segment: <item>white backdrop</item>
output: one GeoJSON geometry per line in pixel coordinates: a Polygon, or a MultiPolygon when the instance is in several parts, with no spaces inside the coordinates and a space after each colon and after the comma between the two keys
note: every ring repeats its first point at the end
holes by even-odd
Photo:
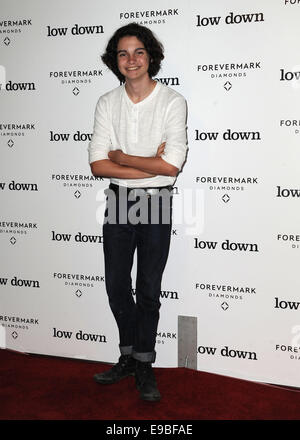
{"type": "Polygon", "coordinates": [[[175,185],[174,198],[175,211],[171,251],[162,286],[162,307],[157,339],[157,367],[174,367],[178,366],[178,316],[197,317],[197,369],[257,381],[299,386],[300,335],[299,264],[300,241],[299,218],[300,183],[299,178],[300,82],[299,37],[300,0],[247,0],[131,1],[128,5],[118,0],[107,3],[97,0],[25,0],[1,0],[0,39],[0,93],[1,201],[0,346],[26,352],[113,362],[119,357],[117,328],[109,308],[105,290],[102,249],[101,196],[109,181],[92,178],[88,162],[87,148],[93,125],[94,110],[98,97],[120,83],[99,59],[109,38],[118,27],[133,21],[149,26],[164,44],[166,56],[158,79],[186,96],[189,111],[188,122],[189,153],[187,162],[175,185]],[[193,212],[196,216],[198,230],[187,223],[193,212]]]}

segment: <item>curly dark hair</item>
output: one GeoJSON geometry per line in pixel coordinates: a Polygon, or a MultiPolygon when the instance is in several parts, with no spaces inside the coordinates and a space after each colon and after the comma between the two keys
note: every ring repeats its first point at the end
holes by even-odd
{"type": "Polygon", "coordinates": [[[164,52],[163,44],[156,39],[151,30],[144,26],[135,23],[131,23],[118,29],[112,36],[107,45],[105,53],[100,57],[105,65],[117,76],[121,83],[125,82],[125,78],[118,69],[117,58],[117,47],[120,39],[126,36],[134,36],[142,42],[150,58],[148,73],[151,78],[157,74],[161,67],[161,62],[164,58],[163,50],[164,52]]]}

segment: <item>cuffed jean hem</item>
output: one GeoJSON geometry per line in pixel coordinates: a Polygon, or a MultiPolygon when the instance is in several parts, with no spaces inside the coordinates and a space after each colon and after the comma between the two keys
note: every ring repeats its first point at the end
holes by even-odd
{"type": "Polygon", "coordinates": [[[132,353],[132,357],[137,360],[141,362],[147,362],[154,363],[156,358],[156,353],[155,351],[151,352],[138,353],[134,351],[132,353]]]}
{"type": "Polygon", "coordinates": [[[132,355],[133,351],[133,346],[119,346],[121,355],[132,355]]]}

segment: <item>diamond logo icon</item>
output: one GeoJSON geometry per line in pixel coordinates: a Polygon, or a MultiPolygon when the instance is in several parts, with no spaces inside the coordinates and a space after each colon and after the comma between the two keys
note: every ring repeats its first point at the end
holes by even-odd
{"type": "Polygon", "coordinates": [[[4,44],[8,46],[10,43],[11,41],[7,36],[4,40],[4,44]]]}
{"type": "Polygon", "coordinates": [[[15,237],[13,237],[10,239],[10,243],[14,245],[16,242],[17,241],[15,237]]]}
{"type": "Polygon", "coordinates": [[[18,336],[18,333],[15,331],[13,333],[12,331],[12,336],[15,340],[18,336]]]}
{"type": "Polygon", "coordinates": [[[7,143],[10,148],[14,146],[14,142],[11,138],[7,143]]]}
{"type": "Polygon", "coordinates": [[[227,81],[224,85],[224,88],[228,91],[232,88],[232,84],[231,83],[227,81]]]}
{"type": "Polygon", "coordinates": [[[82,292],[79,288],[75,293],[77,297],[81,297],[82,296],[82,292]]]}
{"type": "Polygon", "coordinates": [[[225,312],[229,307],[229,306],[227,302],[223,302],[221,305],[222,308],[225,312]]]}
{"type": "Polygon", "coordinates": [[[226,195],[223,195],[222,199],[224,203],[228,203],[230,199],[230,198],[228,194],[224,194],[226,195]]]}
{"type": "Polygon", "coordinates": [[[76,190],[74,194],[74,195],[76,198],[80,198],[81,196],[81,194],[79,190],[76,190]]]}
{"type": "Polygon", "coordinates": [[[73,90],[73,93],[76,97],[80,92],[80,91],[76,86],[73,90]]]}

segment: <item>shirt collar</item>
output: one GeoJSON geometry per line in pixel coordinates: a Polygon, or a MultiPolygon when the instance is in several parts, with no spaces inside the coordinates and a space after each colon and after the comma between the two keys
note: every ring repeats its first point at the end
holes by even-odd
{"type": "Polygon", "coordinates": [[[123,84],[123,93],[128,104],[133,107],[140,107],[152,100],[157,94],[160,87],[161,87],[161,83],[158,81],[156,81],[156,85],[152,91],[146,98],[141,101],[137,103],[133,103],[131,99],[129,97],[127,93],[125,88],[125,84],[123,84]]]}

